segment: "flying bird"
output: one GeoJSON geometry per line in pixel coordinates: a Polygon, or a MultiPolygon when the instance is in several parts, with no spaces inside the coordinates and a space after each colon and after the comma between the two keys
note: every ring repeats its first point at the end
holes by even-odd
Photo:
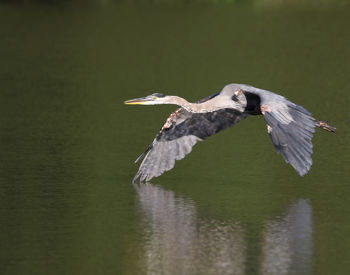
{"type": "Polygon", "coordinates": [[[307,174],[312,164],[311,154],[313,153],[312,137],[316,126],[331,132],[335,132],[335,128],[324,121],[316,121],[306,109],[275,93],[243,84],[228,84],[219,92],[196,102],[191,103],[180,97],[155,93],[148,96],[125,101],[124,104],[135,105],[145,105],[172,104],[181,106],[170,115],[153,141],[148,147],[146,151],[138,157],[135,163],[144,157],[138,171],[133,180],[135,183],[138,179],[142,182],[150,180],[173,168],[176,160],[182,159],[191,152],[192,148],[198,141],[202,141],[206,138],[230,127],[249,116],[254,115],[263,115],[266,123],[267,131],[277,152],[281,154],[286,162],[290,164],[301,177],[307,174]]]}

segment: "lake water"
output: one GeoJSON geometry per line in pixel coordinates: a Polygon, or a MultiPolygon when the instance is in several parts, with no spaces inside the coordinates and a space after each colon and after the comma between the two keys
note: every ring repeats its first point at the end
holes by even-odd
{"type": "Polygon", "coordinates": [[[350,37],[350,6],[344,1],[282,1],[256,0],[246,1],[76,1],[0,1],[0,274],[350,274],[350,170],[350,117],[349,113],[350,37]],[[156,92],[178,95],[193,101],[218,92],[226,83],[245,83],[280,93],[309,110],[317,119],[326,120],[337,128],[337,134],[332,134],[318,129],[314,138],[313,167],[303,179],[276,153],[268,136],[263,117],[252,117],[194,147],[193,151],[172,170],[144,185],[130,183],[138,168],[133,162],[152,140],[174,106],[125,106],[122,101],[156,92]]]}

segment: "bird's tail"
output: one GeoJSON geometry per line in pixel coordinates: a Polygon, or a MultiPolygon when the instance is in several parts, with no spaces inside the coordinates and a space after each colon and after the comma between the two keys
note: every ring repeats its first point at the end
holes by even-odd
{"type": "Polygon", "coordinates": [[[316,124],[316,126],[321,128],[327,131],[331,132],[335,132],[336,130],[336,128],[329,125],[327,122],[323,121],[317,121],[316,124]]]}

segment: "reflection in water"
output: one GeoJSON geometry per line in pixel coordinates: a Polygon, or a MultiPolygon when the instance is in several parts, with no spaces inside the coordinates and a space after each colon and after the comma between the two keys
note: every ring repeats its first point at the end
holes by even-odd
{"type": "Polygon", "coordinates": [[[193,202],[176,197],[172,191],[168,191],[151,184],[135,185],[141,207],[144,212],[146,226],[144,227],[146,238],[145,243],[146,269],[148,274],[199,274],[203,273],[208,274],[242,274],[244,271],[245,247],[242,226],[233,222],[227,222],[225,223],[213,220],[202,220],[197,217],[196,210],[193,202]]]}
{"type": "Polygon", "coordinates": [[[299,200],[288,209],[286,215],[282,218],[267,222],[264,237],[263,252],[261,269],[263,274],[288,274],[292,273],[297,274],[311,274],[312,239],[312,210],[310,204],[305,200],[299,200]]]}
{"type": "MultiPolygon", "coordinates": [[[[195,205],[191,200],[176,197],[173,192],[151,184],[135,185],[138,201],[143,214],[144,253],[142,257],[145,261],[143,269],[148,274],[243,274],[246,268],[245,264],[247,257],[247,244],[245,240],[245,227],[238,222],[232,221],[225,222],[214,220],[204,219],[197,216],[195,205]]],[[[260,270],[262,274],[285,274],[291,272],[307,273],[311,272],[312,234],[311,207],[307,200],[299,200],[288,209],[285,217],[266,222],[266,227],[263,231],[263,244],[260,270]]]]}

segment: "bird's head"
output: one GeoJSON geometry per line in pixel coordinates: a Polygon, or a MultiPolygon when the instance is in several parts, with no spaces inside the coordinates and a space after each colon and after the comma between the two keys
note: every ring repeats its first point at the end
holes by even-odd
{"type": "Polygon", "coordinates": [[[154,105],[167,103],[166,100],[168,96],[158,93],[154,93],[150,95],[148,95],[148,96],[124,101],[124,104],[133,105],[154,105]]]}

